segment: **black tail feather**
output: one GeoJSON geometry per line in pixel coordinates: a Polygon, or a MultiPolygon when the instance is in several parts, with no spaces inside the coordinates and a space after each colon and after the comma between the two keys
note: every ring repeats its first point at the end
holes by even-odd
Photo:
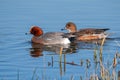
{"type": "Polygon", "coordinates": [[[105,29],[100,29],[106,31],[111,29],[107,28],[103,28],[105,29]]]}

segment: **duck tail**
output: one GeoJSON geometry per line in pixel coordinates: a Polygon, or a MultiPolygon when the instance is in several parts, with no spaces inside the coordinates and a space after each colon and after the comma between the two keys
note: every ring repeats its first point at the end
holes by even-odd
{"type": "Polygon", "coordinates": [[[77,39],[75,37],[71,37],[68,39],[72,42],[73,42],[77,39]]]}
{"type": "Polygon", "coordinates": [[[103,28],[105,29],[101,29],[104,31],[111,30],[108,28],[103,28]]]}

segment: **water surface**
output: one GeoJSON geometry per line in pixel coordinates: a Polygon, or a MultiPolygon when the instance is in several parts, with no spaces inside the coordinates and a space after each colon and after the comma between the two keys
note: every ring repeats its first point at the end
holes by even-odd
{"type": "MultiPolygon", "coordinates": [[[[56,31],[60,31],[60,29],[64,27],[67,22],[71,21],[77,24],[78,29],[83,28],[89,27],[98,28],[108,28],[112,29],[108,32],[113,33],[109,36],[116,39],[108,40],[107,40],[104,46],[103,55],[103,62],[105,66],[109,65],[107,63],[113,64],[112,63],[112,61],[114,57],[115,53],[120,51],[120,47],[119,45],[120,41],[119,37],[120,37],[119,33],[120,27],[120,1],[118,0],[84,0],[59,0],[61,1],[55,0],[22,0],[18,1],[14,0],[1,0],[0,3],[0,45],[0,79],[3,80],[31,80],[29,79],[35,80],[38,78],[39,80],[43,79],[44,80],[51,80],[55,79],[60,80],[69,80],[72,78],[75,80],[82,78],[79,76],[82,76],[84,80],[90,77],[89,73],[90,74],[95,74],[96,65],[94,62],[94,51],[95,45],[94,45],[83,43],[78,44],[76,48],[76,46],[64,51],[65,55],[63,53],[61,64],[60,61],[60,55],[58,54],[60,49],[59,46],[50,47],[47,47],[39,45],[35,45],[31,43],[31,35],[25,35],[26,32],[29,32],[29,29],[34,25],[40,26],[44,31],[45,32],[56,31]],[[90,67],[86,67],[86,60],[90,60],[91,64],[91,66],[90,67]],[[43,47],[36,50],[34,50],[34,46],[41,47],[43,47]],[[82,66],[81,67],[80,62],[82,61],[84,62],[82,66]],[[64,62],[65,58],[67,63],[65,65],[64,62]]],[[[117,74],[120,69],[120,65],[118,64],[116,68],[116,72],[117,74]]],[[[99,70],[96,72],[99,73],[99,70]]],[[[119,63],[119,58],[118,61],[119,63]]]]}

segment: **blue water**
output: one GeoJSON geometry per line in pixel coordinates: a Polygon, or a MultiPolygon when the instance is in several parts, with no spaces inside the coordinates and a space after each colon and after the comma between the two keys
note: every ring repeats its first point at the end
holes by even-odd
{"type": "MultiPolygon", "coordinates": [[[[61,31],[60,29],[64,27],[67,22],[71,21],[75,23],[77,25],[78,29],[83,28],[89,27],[98,28],[108,28],[112,29],[108,32],[113,33],[109,36],[116,39],[114,40],[106,41],[104,48],[104,52],[103,56],[104,60],[104,65],[108,60],[111,63],[116,52],[117,50],[119,53],[120,49],[118,43],[120,43],[119,35],[120,31],[120,1],[118,0],[58,0],[18,0],[20,1],[12,0],[0,0],[0,80],[38,80],[36,79],[41,80],[41,79],[46,80],[71,80],[72,77],[75,80],[79,80],[81,75],[84,79],[86,79],[90,77],[86,75],[87,72],[85,66],[86,62],[86,58],[90,60],[92,64],[90,68],[90,70],[88,70],[88,74],[93,74],[95,73],[94,68],[94,64],[93,55],[94,51],[93,49],[94,47],[91,48],[91,44],[84,44],[81,46],[76,50],[72,52],[68,50],[67,54],[66,55],[66,61],[71,63],[73,62],[76,64],[80,64],[80,60],[83,60],[84,62],[83,66],[75,65],[60,63],[60,58],[58,54],[60,49],[59,47],[52,50],[48,48],[45,47],[44,49],[39,49],[37,55],[32,55],[35,53],[34,52],[31,41],[31,35],[25,35],[26,32],[29,32],[29,29],[34,25],[40,26],[43,30],[44,32],[57,31],[61,31]],[[65,70],[64,66],[66,66],[65,70]]],[[[116,74],[120,69],[120,65],[118,64],[116,68],[116,74]]],[[[63,58],[62,61],[64,60],[63,58]]]]}

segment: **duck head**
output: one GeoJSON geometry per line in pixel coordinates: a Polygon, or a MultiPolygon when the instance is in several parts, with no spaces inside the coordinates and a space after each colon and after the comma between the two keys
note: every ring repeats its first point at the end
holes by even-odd
{"type": "Polygon", "coordinates": [[[65,28],[60,30],[67,30],[71,33],[72,32],[76,32],[77,30],[76,25],[72,22],[68,22],[65,26],[65,28]]]}
{"type": "Polygon", "coordinates": [[[43,35],[43,31],[40,27],[36,26],[32,26],[31,30],[30,28],[30,33],[37,37],[38,36],[39,36],[43,35]]]}

